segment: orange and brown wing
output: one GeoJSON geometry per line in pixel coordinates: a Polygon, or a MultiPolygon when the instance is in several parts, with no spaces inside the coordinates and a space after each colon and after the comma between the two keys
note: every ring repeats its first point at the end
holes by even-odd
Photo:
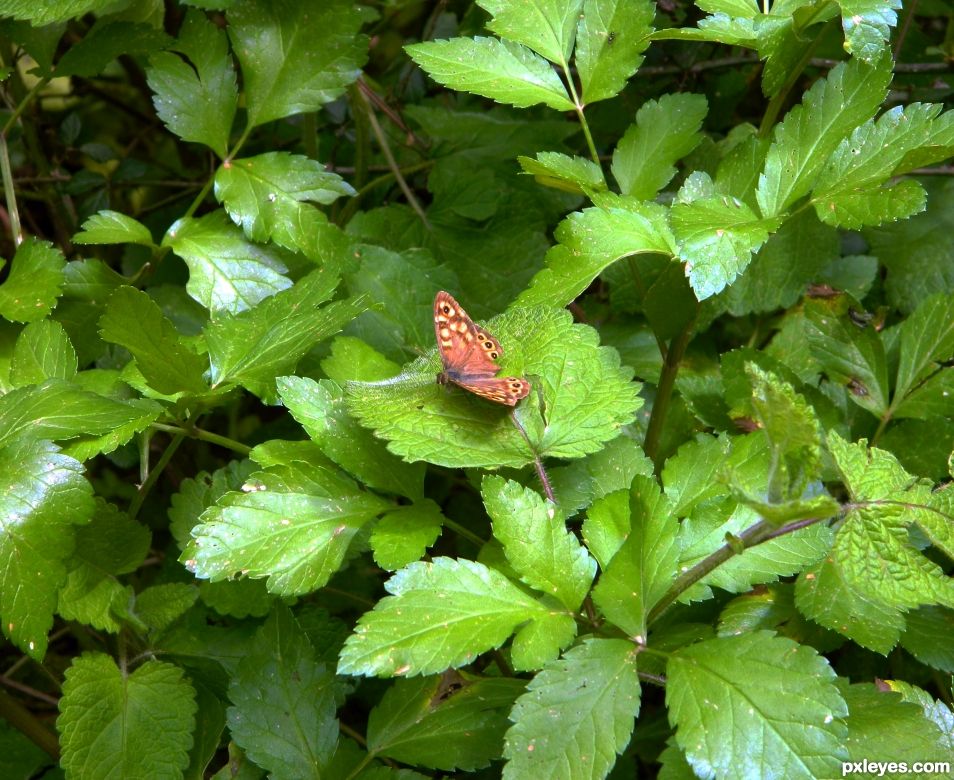
{"type": "Polygon", "coordinates": [[[492,401],[514,407],[518,401],[529,394],[531,386],[528,381],[515,377],[490,378],[471,380],[457,380],[451,379],[454,383],[471,392],[492,401]]]}
{"type": "Polygon", "coordinates": [[[452,374],[457,374],[469,377],[494,376],[500,368],[496,363],[502,353],[499,343],[493,336],[477,326],[449,293],[441,291],[436,294],[434,305],[434,319],[436,339],[445,370],[452,374]]]}

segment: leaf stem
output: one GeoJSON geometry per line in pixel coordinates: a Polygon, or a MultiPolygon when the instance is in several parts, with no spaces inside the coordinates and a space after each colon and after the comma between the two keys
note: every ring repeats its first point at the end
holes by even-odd
{"type": "Polygon", "coordinates": [[[131,502],[128,511],[129,516],[134,519],[137,515],[152,488],[178,448],[185,439],[185,433],[175,434],[172,440],[163,452],[159,459],[148,475],[131,502]]]}
{"type": "Polygon", "coordinates": [[[0,172],[2,176],[4,195],[10,222],[10,227],[14,246],[18,248],[24,240],[17,203],[9,155],[6,133],[0,133],[0,172]]]}
{"type": "Polygon", "coordinates": [[[465,527],[454,521],[445,517],[443,525],[452,530],[457,534],[467,539],[479,548],[483,547],[486,541],[465,527]]]}
{"type": "Polygon", "coordinates": [[[545,494],[549,501],[556,504],[556,501],[551,484],[540,457],[530,440],[525,430],[515,415],[517,410],[513,409],[510,416],[513,423],[524,439],[533,454],[534,464],[538,477],[542,485],[545,494]]]}
{"type": "Polygon", "coordinates": [[[578,117],[590,154],[592,160],[598,166],[602,173],[602,167],[589,126],[583,111],[584,107],[581,103],[571,74],[568,65],[562,61],[561,65],[569,91],[571,95],[575,111],[578,117]]]}
{"type": "Polygon", "coordinates": [[[13,726],[54,759],[59,760],[59,746],[56,736],[45,727],[34,715],[15,699],[4,691],[0,691],[0,717],[6,722],[13,726]]]}
{"type": "Polygon", "coordinates": [[[248,456],[252,448],[230,438],[194,427],[184,428],[184,427],[159,423],[152,423],[150,427],[167,432],[182,435],[216,444],[231,450],[243,456],[248,456]]]}

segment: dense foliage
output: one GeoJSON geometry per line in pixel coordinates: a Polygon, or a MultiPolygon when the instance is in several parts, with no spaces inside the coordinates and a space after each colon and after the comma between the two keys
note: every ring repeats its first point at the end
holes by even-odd
{"type": "Polygon", "coordinates": [[[954,460],[954,179],[954,111],[943,111],[954,63],[954,19],[945,0],[699,0],[364,0],[1,1],[3,273],[0,290],[0,609],[4,643],[0,777],[407,779],[452,776],[523,778],[832,778],[878,763],[882,777],[947,777],[954,762],[954,460]],[[443,366],[435,341],[433,299],[447,289],[502,345],[501,369],[533,386],[513,410],[434,379],[443,366]]]}

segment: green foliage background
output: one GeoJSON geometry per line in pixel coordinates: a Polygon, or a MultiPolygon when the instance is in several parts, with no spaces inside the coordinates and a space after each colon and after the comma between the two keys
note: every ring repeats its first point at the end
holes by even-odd
{"type": "Polygon", "coordinates": [[[5,691],[0,697],[0,777],[97,778],[561,778],[833,778],[863,762],[939,762],[911,773],[885,766],[882,777],[948,776],[954,763],[954,229],[952,73],[954,18],[941,0],[703,0],[654,4],[646,0],[218,0],[158,2],[0,0],[0,173],[4,186],[0,310],[0,595],[5,691]],[[431,306],[444,288],[501,341],[503,372],[528,377],[534,390],[513,410],[438,384],[431,306]]]}

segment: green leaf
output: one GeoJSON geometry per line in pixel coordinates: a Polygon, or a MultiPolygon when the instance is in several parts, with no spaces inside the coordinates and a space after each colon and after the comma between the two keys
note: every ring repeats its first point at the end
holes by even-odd
{"type": "Polygon", "coordinates": [[[850,314],[864,311],[844,294],[836,297],[823,299],[815,298],[807,300],[805,304],[807,340],[813,356],[830,380],[848,386],[850,400],[880,417],[888,407],[889,380],[884,344],[873,326],[855,323],[850,314]]]}
{"type": "Polygon", "coordinates": [[[479,36],[472,38],[458,38],[414,44],[405,47],[412,60],[437,82],[452,89],[469,92],[517,107],[527,107],[541,103],[559,111],[570,111],[574,108],[565,87],[548,62],[520,44],[505,40],[479,36]]]}
{"type": "Polygon", "coordinates": [[[891,186],[846,192],[816,200],[816,211],[820,219],[826,224],[849,229],[858,229],[868,226],[877,226],[885,223],[906,219],[924,210],[926,205],[926,194],[922,185],[914,180],[903,180],[891,186]]]}
{"type": "Polygon", "coordinates": [[[532,621],[546,621],[553,610],[531,598],[499,572],[476,562],[439,557],[429,562],[413,563],[393,576],[384,586],[391,595],[379,601],[373,610],[364,614],[341,652],[338,667],[339,674],[388,676],[430,674],[469,664],[479,654],[499,647],[519,626],[532,621]]]}
{"type": "Polygon", "coordinates": [[[631,529],[629,500],[631,491],[627,488],[618,490],[600,498],[590,507],[582,526],[582,535],[589,551],[596,559],[604,573],[612,559],[617,553],[628,537],[631,529]]]}
{"type": "Polygon", "coordinates": [[[139,619],[146,629],[155,632],[166,629],[192,607],[199,597],[199,591],[194,585],[183,583],[164,583],[146,588],[137,594],[135,604],[135,617],[139,619]]]}
{"type": "Polygon", "coordinates": [[[50,379],[40,384],[16,389],[0,398],[0,446],[8,444],[21,432],[26,432],[31,439],[69,440],[84,435],[100,436],[132,423],[137,423],[144,418],[154,420],[162,409],[156,404],[146,400],[121,401],[82,389],[74,383],[59,379],[50,379]]]}
{"type": "Polygon", "coordinates": [[[470,771],[484,767],[500,755],[504,734],[509,724],[507,714],[515,699],[524,689],[523,680],[474,677],[450,671],[440,676],[395,681],[369,715],[367,734],[369,752],[373,754],[416,766],[447,771],[456,770],[470,771]]]}
{"type": "Polygon", "coordinates": [[[129,286],[122,286],[110,296],[104,315],[100,320],[100,335],[106,341],[119,344],[130,351],[139,370],[150,386],[161,393],[170,394],[181,392],[201,393],[209,389],[202,373],[208,369],[208,359],[195,353],[186,347],[174,326],[163,314],[158,305],[145,293],[129,286]]]}
{"type": "Polygon", "coordinates": [[[607,190],[602,171],[594,162],[578,156],[570,156],[555,152],[538,152],[535,159],[520,155],[517,159],[524,172],[534,176],[538,183],[558,189],[581,194],[591,191],[607,190]]]}
{"type": "Polygon", "coordinates": [[[317,660],[307,637],[287,609],[277,607],[255,636],[230,684],[228,694],[233,704],[227,711],[228,724],[234,739],[259,766],[269,771],[274,779],[320,777],[322,768],[330,761],[338,739],[333,672],[317,660]]]}
{"type": "Polygon", "coordinates": [[[247,240],[239,228],[230,224],[224,211],[215,211],[197,219],[183,218],[174,223],[163,242],[185,261],[189,268],[190,276],[186,289],[190,296],[215,314],[222,313],[236,314],[252,307],[264,299],[291,286],[291,281],[283,275],[288,270],[283,250],[256,245],[247,240]]]}
{"type": "Polygon", "coordinates": [[[98,497],[92,518],[88,524],[78,527],[75,531],[75,549],[69,561],[69,570],[66,582],[59,594],[57,611],[64,619],[78,621],[103,631],[118,633],[121,624],[117,618],[125,609],[132,596],[129,591],[116,577],[134,571],[146,558],[152,538],[150,531],[113,506],[98,497]]]}
{"type": "Polygon", "coordinates": [[[412,505],[399,507],[385,514],[375,526],[371,535],[370,542],[376,564],[387,570],[395,571],[422,558],[427,548],[433,545],[440,534],[445,518],[437,505],[429,499],[425,499],[412,505]]]}
{"type": "Polygon", "coordinates": [[[583,0],[478,0],[478,4],[494,17],[486,26],[498,35],[529,47],[552,62],[566,64],[570,57],[583,0]]]}
{"type": "Polygon", "coordinates": [[[121,55],[147,54],[168,46],[171,40],[163,31],[150,24],[135,22],[99,19],[79,42],[71,45],[57,63],[55,71],[56,75],[66,77],[72,76],[91,77],[100,75],[107,65],[121,55]]]}
{"type": "Polygon", "coordinates": [[[605,442],[617,436],[620,427],[630,421],[639,403],[627,370],[619,367],[619,357],[611,348],[599,347],[593,329],[573,323],[568,312],[542,308],[515,309],[488,322],[489,329],[503,345],[505,362],[512,350],[518,357],[504,364],[504,370],[528,376],[535,389],[515,412],[529,439],[529,444],[502,408],[456,387],[440,388],[434,381],[440,366],[435,351],[413,363],[398,377],[376,383],[351,383],[348,388],[349,407],[360,422],[388,441],[391,451],[408,460],[423,460],[451,467],[525,465],[538,455],[573,459],[595,451],[605,442]],[[541,395],[545,419],[535,400],[541,395]]]}
{"type": "Polygon", "coordinates": [[[642,53],[648,46],[655,9],[651,2],[627,0],[585,0],[577,32],[574,59],[581,86],[581,98],[585,105],[617,96],[643,61],[642,53]]]}
{"type": "Polygon", "coordinates": [[[41,383],[47,379],[54,378],[68,380],[75,376],[77,369],[77,356],[63,326],[53,320],[41,320],[29,324],[21,331],[15,343],[10,366],[10,382],[16,387],[41,383]]]}
{"type": "Polygon", "coordinates": [[[661,96],[658,100],[650,100],[644,103],[636,114],[636,122],[629,127],[613,153],[612,170],[623,195],[630,195],[639,200],[651,200],[676,174],[674,164],[693,150],[702,139],[700,128],[708,109],[705,96],[688,93],[675,93],[661,96]]]}
{"type": "Polygon", "coordinates": [[[676,254],[676,243],[668,224],[668,210],[658,204],[617,199],[618,206],[603,208],[591,208],[570,214],[556,229],[555,236],[559,242],[546,255],[547,266],[534,277],[529,287],[517,298],[516,305],[531,306],[543,304],[562,307],[570,303],[585,290],[600,273],[619,259],[645,253],[676,254]]]}
{"type": "Polygon", "coordinates": [[[321,362],[322,371],[332,380],[339,383],[350,381],[376,381],[393,376],[400,372],[400,366],[386,358],[373,348],[361,340],[350,336],[339,336],[332,340],[330,348],[331,354],[321,362]]]}
{"type": "Polygon", "coordinates": [[[4,13],[16,19],[28,20],[35,26],[45,25],[82,16],[91,11],[103,11],[109,8],[111,3],[106,0],[64,0],[53,5],[37,4],[28,0],[9,0],[5,4],[4,13]]]}
{"type": "Polygon", "coordinates": [[[50,243],[29,237],[19,246],[14,257],[6,279],[0,287],[0,316],[11,321],[28,323],[42,319],[50,313],[60,295],[64,281],[65,260],[61,252],[50,243]]]}
{"type": "MultiPolygon", "coordinates": [[[[120,212],[109,210],[102,210],[88,218],[83,224],[83,230],[72,237],[73,242],[79,244],[115,244],[128,243],[139,244],[151,248],[155,246],[150,230],[143,224],[131,217],[120,212]]],[[[93,260],[79,261],[86,264],[100,262],[93,260]]],[[[78,263],[71,263],[71,267],[78,263]]]]}
{"type": "Polygon", "coordinates": [[[277,382],[278,394],[284,404],[313,440],[329,458],[369,487],[386,492],[394,493],[415,500],[423,496],[425,470],[423,466],[408,464],[387,451],[383,443],[374,437],[367,429],[360,427],[346,411],[343,392],[339,385],[326,380],[319,382],[301,377],[278,377],[277,382]]]}
{"type": "Polygon", "coordinates": [[[229,31],[236,54],[241,64],[249,116],[248,125],[252,127],[290,115],[314,111],[343,94],[348,85],[357,79],[366,58],[367,37],[357,34],[363,22],[362,12],[348,0],[328,0],[315,7],[288,0],[272,0],[262,3],[244,0],[235,4],[228,13],[229,31]]]}
{"type": "MultiPolygon", "coordinates": [[[[939,370],[938,363],[944,363],[954,358],[954,295],[940,294],[926,299],[917,308],[900,326],[900,349],[893,404],[896,405],[907,396],[918,383],[922,383],[939,370]]],[[[941,371],[940,376],[948,373],[941,371]]]]}
{"type": "MultiPolygon", "coordinates": [[[[609,620],[632,637],[646,639],[646,616],[672,584],[676,576],[679,556],[679,526],[672,511],[672,505],[661,492],[657,482],[652,477],[637,476],[633,482],[629,497],[629,507],[631,531],[619,549],[609,560],[593,593],[594,603],[609,620]]],[[[591,513],[589,534],[592,534],[593,526],[591,513]]]]}
{"type": "Polygon", "coordinates": [[[716,294],[732,283],[750,263],[752,255],[778,226],[781,221],[759,219],[747,205],[735,198],[726,196],[703,197],[690,202],[678,201],[672,206],[672,229],[679,246],[679,257],[685,262],[688,278],[698,300],[703,300],[716,294]]]}
{"type": "Polygon", "coordinates": [[[253,473],[239,491],[226,492],[201,518],[201,522],[191,531],[195,541],[187,546],[181,558],[197,577],[219,582],[240,573],[253,578],[268,577],[268,590],[279,595],[293,595],[307,593],[322,587],[341,566],[351,541],[368,521],[388,508],[388,502],[360,489],[351,480],[335,471],[332,466],[314,458],[253,473]]]}
{"type": "Polygon", "coordinates": [[[574,535],[566,530],[563,517],[555,505],[543,499],[535,492],[514,482],[494,476],[483,478],[482,495],[487,511],[493,522],[494,535],[503,545],[505,555],[524,583],[559,600],[569,610],[578,610],[596,574],[596,564],[574,535]]]}
{"type": "Polygon", "coordinates": [[[289,289],[264,300],[252,309],[233,316],[223,315],[209,324],[206,335],[211,363],[211,379],[214,386],[239,384],[259,395],[273,397],[276,377],[293,371],[301,357],[316,344],[334,334],[365,308],[361,300],[336,301],[319,308],[334,292],[338,279],[325,269],[319,269],[306,276],[289,289]]]}
{"type": "Polygon", "coordinates": [[[157,114],[170,131],[184,140],[201,143],[209,147],[221,158],[226,158],[230,133],[238,101],[238,90],[233,63],[228,51],[226,34],[196,8],[188,10],[173,48],[188,59],[183,59],[169,52],[160,52],[150,57],[150,67],[146,70],[148,83],[154,94],[153,101],[157,114]]]}
{"type": "Polygon", "coordinates": [[[321,235],[333,229],[324,216],[311,203],[329,204],[343,195],[355,195],[354,189],[334,173],[327,171],[321,163],[304,156],[281,152],[270,152],[252,157],[227,161],[220,166],[215,175],[215,194],[233,220],[251,240],[262,243],[270,240],[287,249],[300,251],[313,258],[312,248],[328,238],[321,235]]]}
{"type": "Polygon", "coordinates": [[[666,495],[673,504],[673,512],[678,517],[686,517],[693,508],[707,499],[725,493],[715,477],[724,465],[728,449],[728,443],[713,436],[698,435],[696,439],[681,446],[677,453],[667,460],[662,475],[666,495]]]}
{"type": "Polygon", "coordinates": [[[549,663],[529,684],[526,692],[518,698],[511,715],[514,724],[507,733],[503,754],[508,760],[502,776],[508,780],[523,778],[549,778],[553,780],[596,780],[605,777],[629,741],[640,704],[640,684],[637,676],[636,651],[632,643],[618,639],[589,639],[571,650],[562,658],[549,663]]]}
{"type": "Polygon", "coordinates": [[[902,647],[914,656],[921,663],[949,674],[954,673],[954,645],[949,641],[954,631],[954,610],[935,606],[926,606],[906,614],[906,629],[900,640],[902,647]]]}
{"type": "Polygon", "coordinates": [[[74,526],[88,522],[93,512],[92,488],[85,478],[82,463],[59,453],[58,448],[50,442],[21,440],[6,444],[0,451],[0,512],[4,519],[0,543],[0,570],[4,571],[0,585],[0,614],[4,634],[20,649],[36,660],[42,660],[47,648],[47,633],[52,626],[58,590],[66,578],[66,564],[74,549],[74,526]]]}
{"type": "Polygon", "coordinates": [[[792,109],[775,129],[773,142],[768,151],[764,170],[758,186],[757,198],[764,217],[780,215],[798,199],[809,192],[829,157],[852,130],[870,118],[884,99],[891,76],[890,57],[883,57],[872,66],[856,59],[838,65],[830,71],[828,78],[817,81],[805,95],[801,104],[792,109]]]}
{"type": "Polygon", "coordinates": [[[844,49],[855,57],[868,62],[877,60],[886,47],[890,39],[891,29],[897,25],[897,16],[896,11],[902,9],[902,0],[837,0],[841,8],[842,22],[845,38],[844,49]]]}
{"type": "Polygon", "coordinates": [[[843,719],[849,712],[834,683],[835,674],[827,662],[810,647],[761,631],[736,637],[712,639],[681,648],[670,655],[667,665],[666,701],[678,742],[697,775],[742,779],[761,775],[767,765],[786,779],[826,777],[839,774],[846,755],[844,744],[847,734],[843,719]]]}

